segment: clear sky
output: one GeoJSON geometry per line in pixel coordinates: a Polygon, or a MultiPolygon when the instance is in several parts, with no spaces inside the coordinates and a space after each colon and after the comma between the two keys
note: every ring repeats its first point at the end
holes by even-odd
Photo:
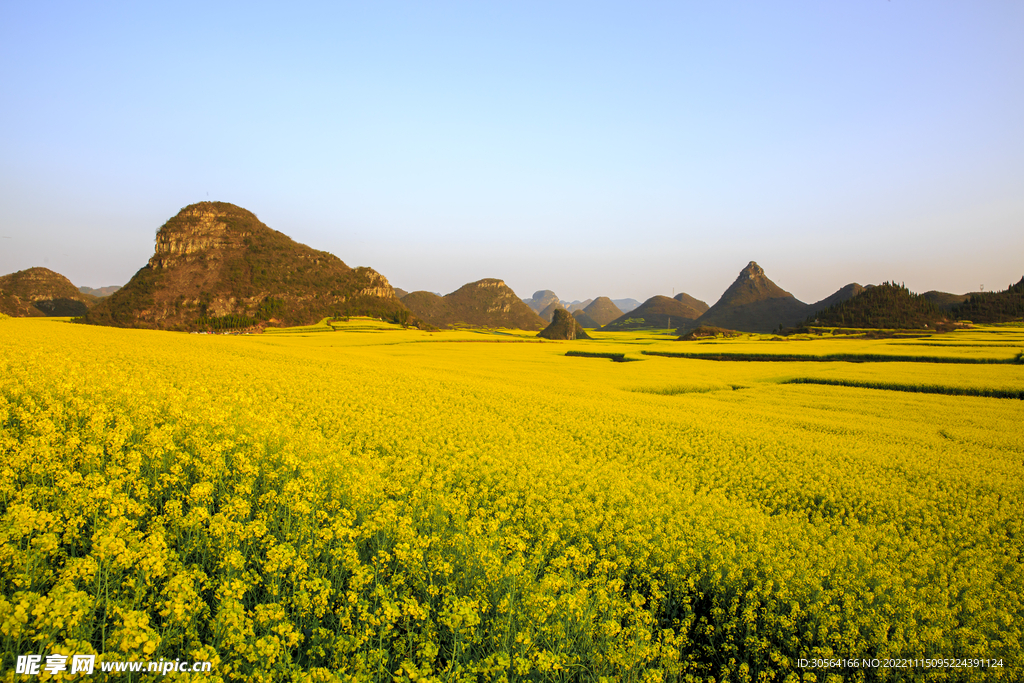
{"type": "Polygon", "coordinates": [[[396,287],[446,292],[483,277],[501,277],[523,298],[546,288],[569,300],[601,296],[637,298],[685,291],[712,304],[748,262],[755,259],[777,284],[810,303],[851,282],[904,281],[913,291],[1001,289],[1024,276],[1024,3],[1019,0],[834,0],[619,2],[582,1],[289,3],[0,2],[0,274],[46,265],[84,286],[123,284],[152,256],[155,231],[185,205],[208,199],[237,203],[296,240],[382,272],[396,287]]]}

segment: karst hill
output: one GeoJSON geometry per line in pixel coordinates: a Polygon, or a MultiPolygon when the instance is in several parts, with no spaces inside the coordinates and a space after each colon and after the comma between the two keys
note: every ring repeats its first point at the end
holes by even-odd
{"type": "Polygon", "coordinates": [[[740,273],[736,279],[713,306],[691,322],[680,327],[680,333],[701,325],[750,332],[770,332],[781,325],[791,326],[803,321],[808,315],[809,307],[778,286],[767,277],[763,269],[755,262],[751,261],[740,273]]]}
{"type": "Polygon", "coordinates": [[[368,315],[385,318],[408,318],[408,310],[399,302],[386,278],[368,267],[351,268],[334,255],[308,247],[263,224],[252,212],[224,202],[204,202],[187,206],[158,229],[154,256],[124,287],[99,302],[86,316],[84,321],[93,324],[180,330],[240,328],[270,320],[283,325],[309,324],[331,315],[368,315]]]}
{"type": "Polygon", "coordinates": [[[0,312],[13,317],[68,316],[83,316],[97,299],[82,293],[65,277],[51,270],[41,267],[34,267],[0,277],[0,312]]]}
{"type": "Polygon", "coordinates": [[[468,326],[513,328],[527,330],[542,330],[548,323],[543,319],[522,300],[500,279],[488,278],[467,284],[453,292],[442,297],[428,291],[417,291],[404,296],[402,301],[417,317],[430,324],[439,327],[468,326]]]}
{"type": "Polygon", "coordinates": [[[573,311],[571,315],[575,318],[582,328],[589,329],[596,329],[602,327],[602,325],[592,318],[582,310],[573,311]]]}
{"type": "Polygon", "coordinates": [[[1024,276],[1017,283],[1009,286],[1006,290],[994,292],[978,292],[970,295],[961,303],[952,309],[957,318],[970,320],[976,323],[997,323],[1013,321],[1024,319],[1024,276]]]}
{"type": "Polygon", "coordinates": [[[675,298],[658,295],[650,298],[636,308],[623,314],[602,328],[608,330],[621,330],[650,328],[655,329],[669,329],[695,319],[708,309],[707,304],[684,294],[680,294],[675,298]]]}
{"type": "Polygon", "coordinates": [[[607,324],[619,317],[624,313],[611,299],[605,296],[600,296],[593,300],[589,305],[582,309],[583,313],[598,326],[602,326],[607,324]]]}
{"type": "Polygon", "coordinates": [[[950,316],[926,297],[911,292],[903,285],[886,282],[880,285],[865,288],[855,296],[815,313],[808,323],[832,327],[906,329],[934,328],[950,323],[950,316]]]}
{"type": "Polygon", "coordinates": [[[552,322],[555,311],[560,310],[567,310],[563,304],[559,301],[554,301],[537,314],[546,322],[552,322]]]}

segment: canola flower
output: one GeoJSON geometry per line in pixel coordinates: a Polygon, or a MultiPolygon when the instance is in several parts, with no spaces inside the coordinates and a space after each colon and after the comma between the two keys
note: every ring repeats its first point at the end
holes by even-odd
{"type": "MultiPolygon", "coordinates": [[[[211,674],[182,674],[196,680],[247,681],[686,681],[911,680],[904,670],[813,672],[798,666],[799,659],[939,657],[1002,659],[1004,668],[932,670],[920,680],[1013,680],[1022,666],[1024,401],[778,383],[801,373],[870,374],[869,365],[733,364],[654,358],[631,364],[563,357],[565,350],[598,348],[577,343],[469,343],[475,332],[380,331],[223,337],[81,327],[49,320],[5,320],[0,329],[0,672],[10,681],[18,653],[96,654],[106,659],[185,659],[214,662],[211,674]]],[[[911,367],[889,363],[875,373],[960,382],[1022,384],[1016,366],[911,367]]],[[[610,335],[599,350],[630,353],[667,343],[610,335]]]]}

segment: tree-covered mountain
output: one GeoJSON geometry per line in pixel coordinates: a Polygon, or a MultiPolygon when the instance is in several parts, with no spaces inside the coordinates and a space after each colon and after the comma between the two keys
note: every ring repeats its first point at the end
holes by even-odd
{"type": "Polygon", "coordinates": [[[951,322],[950,315],[924,297],[909,291],[904,285],[886,282],[880,285],[868,287],[855,296],[816,313],[808,319],[805,323],[830,327],[873,328],[878,329],[916,329],[931,328],[951,322]]]}
{"type": "Polygon", "coordinates": [[[943,310],[951,311],[969,299],[970,295],[966,294],[961,295],[933,290],[922,293],[921,296],[943,310]]]}
{"type": "Polygon", "coordinates": [[[952,308],[953,314],[959,319],[969,320],[976,323],[991,323],[1006,322],[1024,319],[1024,276],[1018,283],[1009,286],[1007,290],[996,292],[985,292],[973,293],[961,304],[952,308]]]}

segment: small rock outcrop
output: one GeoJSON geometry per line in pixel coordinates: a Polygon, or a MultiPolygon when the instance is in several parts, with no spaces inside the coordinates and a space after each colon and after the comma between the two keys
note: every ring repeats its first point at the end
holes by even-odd
{"type": "Polygon", "coordinates": [[[591,339],[574,316],[564,309],[558,309],[554,311],[552,323],[537,335],[545,339],[560,340],[591,339]]]}

